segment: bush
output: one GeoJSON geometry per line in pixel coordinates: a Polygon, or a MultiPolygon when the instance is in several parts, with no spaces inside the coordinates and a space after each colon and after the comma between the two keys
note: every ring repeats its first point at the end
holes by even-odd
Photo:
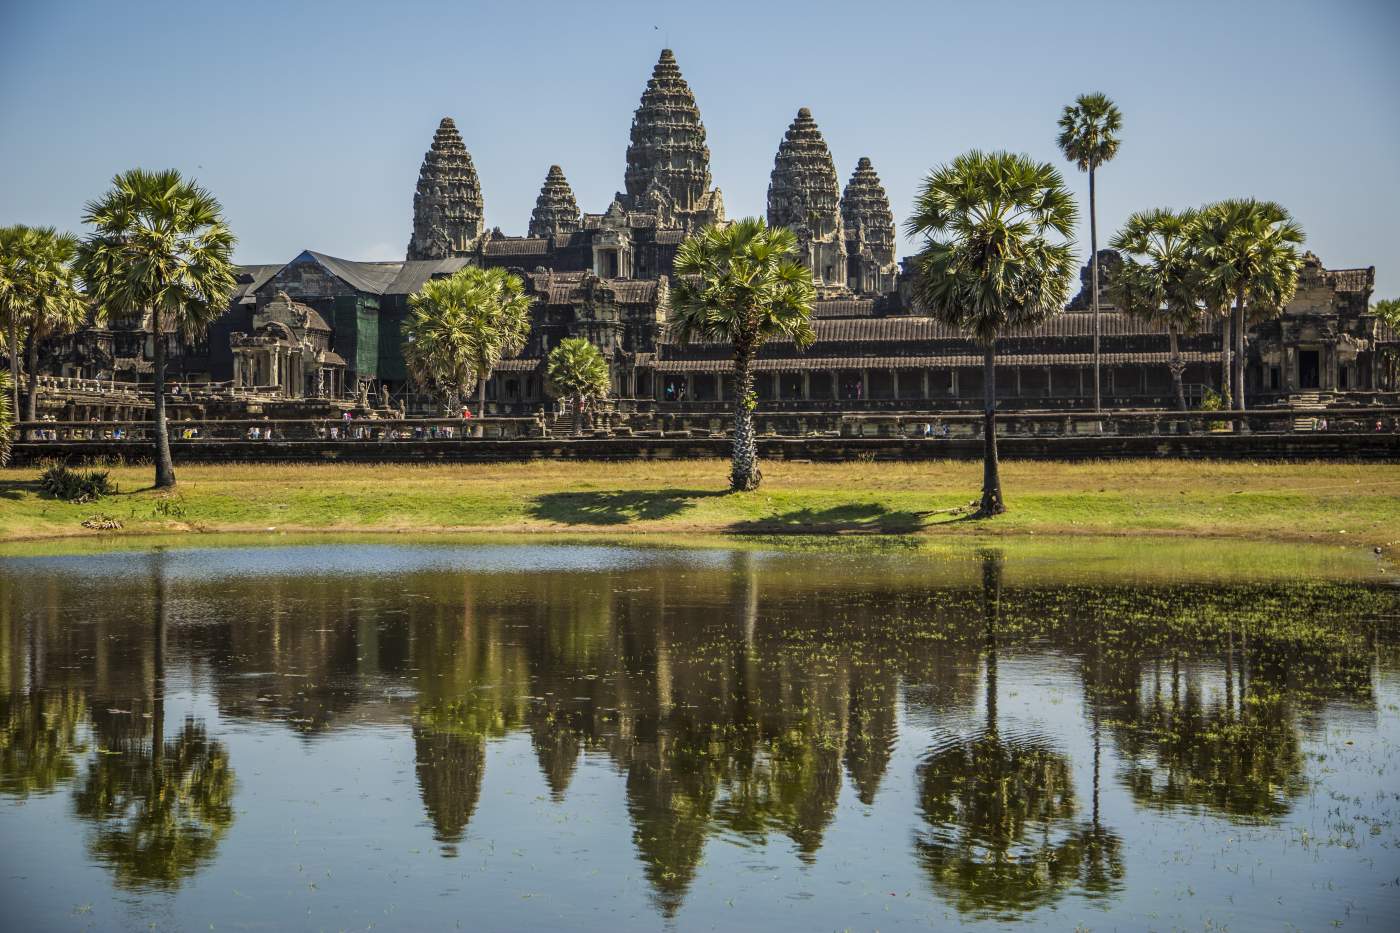
{"type": "Polygon", "coordinates": [[[48,464],[41,474],[39,482],[43,491],[51,497],[65,501],[80,503],[90,502],[115,493],[116,489],[107,470],[92,470],[84,472],[69,469],[65,464],[54,462],[48,464]]]}
{"type": "MultiPolygon", "coordinates": [[[[1222,395],[1211,389],[1206,389],[1202,396],[1199,407],[1200,411],[1220,411],[1225,407],[1222,395]]],[[[1211,431],[1218,431],[1225,430],[1227,426],[1227,421],[1211,421],[1206,424],[1207,429],[1211,431]]]]}

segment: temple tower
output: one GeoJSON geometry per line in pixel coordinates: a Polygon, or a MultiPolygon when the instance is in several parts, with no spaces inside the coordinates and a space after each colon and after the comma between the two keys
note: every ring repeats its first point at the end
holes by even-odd
{"type": "Polygon", "coordinates": [[[634,116],[626,155],[625,206],[632,211],[658,211],[666,225],[689,229],[724,217],[719,191],[712,189],[706,134],[694,96],[681,74],[671,49],[663,49],[634,116]]]}
{"type": "Polygon", "coordinates": [[[443,117],[421,167],[414,199],[413,233],[407,251],[407,260],[440,259],[467,255],[476,248],[483,230],[483,200],[478,177],[471,158],[452,119],[443,117]]]}
{"type": "Polygon", "coordinates": [[[841,208],[848,262],[848,286],[856,293],[878,295],[894,291],[898,269],[895,261],[896,235],[893,216],[886,193],[868,157],[861,157],[842,195],[841,208]]]}
{"type": "Polygon", "coordinates": [[[574,195],[559,165],[551,165],[537,200],[528,228],[528,237],[565,237],[581,229],[581,214],[574,195]]]}
{"type": "Polygon", "coordinates": [[[778,149],[768,191],[767,220],[769,225],[789,227],[797,235],[803,262],[811,270],[817,286],[844,288],[847,282],[846,245],[842,219],[839,184],[830,152],[808,108],[802,107],[787,131],[778,149]]]}

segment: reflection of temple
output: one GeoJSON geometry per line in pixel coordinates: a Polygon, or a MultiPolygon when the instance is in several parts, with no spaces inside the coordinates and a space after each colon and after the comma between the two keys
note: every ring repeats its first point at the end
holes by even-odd
{"type": "Polygon", "coordinates": [[[290,398],[311,397],[339,398],[344,392],[345,360],[330,348],[332,330],[321,315],[309,306],[292,301],[285,292],[279,292],[275,298],[253,313],[251,333],[232,333],[229,338],[233,354],[233,385],[290,398]]]}
{"type": "Polygon", "coordinates": [[[816,860],[842,811],[887,801],[893,751],[907,717],[943,726],[933,747],[919,750],[913,835],[898,850],[917,860],[935,894],[969,916],[1009,916],[1053,903],[1068,892],[1110,897],[1122,879],[1121,842],[1072,781],[1083,768],[1053,737],[1004,726],[997,714],[998,653],[1044,651],[1076,661],[1089,715],[1103,720],[1106,753],[1118,757],[1104,786],[1123,788],[1131,805],[1255,820],[1280,819],[1294,808],[1304,768],[1300,737],[1323,704],[1341,699],[1362,710],[1372,705],[1373,619],[1395,611],[1396,594],[1380,587],[1037,585],[1000,577],[912,562],[900,571],[860,562],[770,564],[771,556],[737,552],[712,563],[629,566],[596,573],[421,571],[354,575],[288,574],[186,575],[159,585],[117,576],[66,588],[61,569],[0,579],[0,794],[71,788],[78,812],[132,885],[171,886],[207,864],[231,817],[229,752],[195,721],[161,734],[147,717],[163,702],[166,663],[193,671],[223,720],[284,726],[309,746],[368,724],[411,738],[411,761],[428,837],[449,857],[471,838],[494,748],[508,735],[528,735],[549,800],[564,801],[585,758],[607,763],[623,799],[640,870],[660,912],[681,909],[715,836],[781,846],[798,860],[816,860]],[[78,745],[86,728],[111,755],[78,745]],[[1308,618],[1306,632],[1273,624],[1308,618]]]}

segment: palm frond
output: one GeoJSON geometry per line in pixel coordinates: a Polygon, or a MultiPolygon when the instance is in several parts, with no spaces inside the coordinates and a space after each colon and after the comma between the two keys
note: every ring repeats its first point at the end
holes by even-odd
{"type": "Polygon", "coordinates": [[[797,237],[790,229],[769,227],[762,218],[747,218],[725,225],[711,225],[683,242],[673,265],[677,278],[670,296],[670,331],[678,341],[709,340],[732,343],[737,352],[751,357],[765,341],[776,336],[791,337],[799,347],[808,346],[814,338],[810,324],[811,305],[816,295],[811,272],[796,261],[797,237]]]}
{"type": "Polygon", "coordinates": [[[920,189],[905,229],[926,241],[923,251],[914,258],[919,277],[915,287],[918,299],[930,314],[986,343],[1008,328],[1036,324],[1061,310],[1068,299],[1074,268],[1071,235],[1079,214],[1059,172],[1054,167],[1017,154],[971,150],[929,173],[920,189]]]}
{"type": "Polygon", "coordinates": [[[1097,92],[1078,96],[1074,104],[1065,107],[1059,120],[1060,133],[1057,142],[1064,155],[1082,171],[1088,171],[1113,159],[1117,154],[1120,142],[1118,135],[1122,125],[1121,111],[1106,95],[1097,92]]]}

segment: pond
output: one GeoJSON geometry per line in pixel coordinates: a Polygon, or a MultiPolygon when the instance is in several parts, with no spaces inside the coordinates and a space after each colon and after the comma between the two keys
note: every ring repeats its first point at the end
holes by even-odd
{"type": "Polygon", "coordinates": [[[1368,555],[1231,542],[797,546],[752,542],[716,547],[464,540],[407,544],[365,540],[0,556],[0,895],[7,929],[209,928],[626,930],[677,929],[922,929],[959,923],[1050,928],[1391,928],[1400,907],[1400,587],[1368,555]]]}

